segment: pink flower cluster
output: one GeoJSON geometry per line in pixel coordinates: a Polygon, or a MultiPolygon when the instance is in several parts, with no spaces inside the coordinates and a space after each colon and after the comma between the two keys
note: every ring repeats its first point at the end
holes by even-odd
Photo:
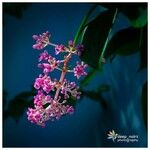
{"type": "Polygon", "coordinates": [[[52,56],[45,50],[40,54],[38,67],[42,69],[44,74],[40,74],[35,80],[34,87],[37,91],[37,95],[35,96],[34,97],[34,108],[28,108],[27,114],[28,116],[28,120],[44,127],[47,120],[53,120],[58,119],[63,115],[68,114],[72,114],[74,111],[74,107],[68,104],[67,101],[70,97],[74,97],[75,99],[79,99],[81,94],[78,87],[75,82],[71,82],[69,81],[65,78],[67,73],[74,73],[74,76],[78,79],[82,76],[88,75],[85,71],[87,65],[82,62],[81,63],[77,61],[75,66],[71,69],[69,68],[68,70],[68,64],[72,57],[72,55],[80,55],[83,50],[83,45],[79,44],[75,47],[75,46],[74,42],[70,40],[67,47],[61,44],[60,45],[51,43],[49,39],[50,35],[48,31],[40,35],[33,35],[33,39],[36,40],[36,44],[32,46],[34,49],[41,50],[47,46],[50,45],[54,47],[56,56],[57,55],[63,53],[62,57],[64,58],[61,60],[57,60],[57,58],[52,56]],[[56,70],[60,71],[60,78],[58,79],[53,79],[50,77],[50,73],[56,70]]]}
{"type": "Polygon", "coordinates": [[[47,46],[49,42],[50,35],[48,31],[47,31],[41,35],[34,35],[32,36],[35,41],[36,39],[36,44],[33,45],[33,48],[39,50],[40,50],[47,46]]]}
{"type": "Polygon", "coordinates": [[[74,112],[74,108],[73,107],[68,105],[64,105],[65,101],[64,99],[64,101],[60,103],[59,101],[55,101],[50,95],[45,95],[40,89],[35,97],[34,95],[34,109],[32,108],[28,108],[27,114],[28,116],[28,120],[32,121],[31,122],[31,123],[35,123],[43,127],[45,126],[45,122],[48,120],[52,120],[59,119],[62,115],[67,114],[72,114],[74,112]],[[45,105],[47,105],[49,106],[45,108],[45,105]]]}

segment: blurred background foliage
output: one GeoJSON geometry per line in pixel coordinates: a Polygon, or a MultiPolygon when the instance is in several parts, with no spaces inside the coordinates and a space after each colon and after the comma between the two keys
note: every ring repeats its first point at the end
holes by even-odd
{"type": "MultiPolygon", "coordinates": [[[[135,3],[121,4],[123,3],[115,3],[111,4],[107,3],[98,4],[107,8],[107,10],[101,13],[90,22],[87,25],[86,31],[83,32],[83,40],[82,42],[86,50],[82,53],[81,59],[86,62],[90,67],[91,65],[92,70],[89,74],[84,80],[85,81],[81,81],[82,84],[89,81],[99,68],[100,70],[102,66],[100,55],[104,55],[103,56],[106,60],[107,61],[109,57],[113,58],[117,55],[119,55],[126,56],[131,55],[137,52],[140,52],[140,65],[138,71],[147,68],[147,58],[148,56],[147,51],[148,53],[147,47],[148,43],[147,42],[147,8],[147,4],[135,3]],[[115,23],[114,19],[114,14],[117,9],[117,13],[121,13],[127,17],[130,23],[129,27],[118,31],[118,32],[113,35],[111,35],[112,33],[110,29],[113,29],[115,23]]],[[[147,105],[146,101],[147,101],[145,96],[143,96],[147,94],[147,90],[145,86],[148,84],[146,82],[143,88],[143,89],[142,99],[141,99],[143,106],[142,104],[143,109],[142,110],[146,128],[147,126],[147,115],[146,117],[147,111],[147,105]]],[[[88,96],[97,95],[92,90],[91,93],[88,93],[88,96]]],[[[93,100],[97,98],[92,97],[93,100]]],[[[102,98],[98,98],[101,101],[102,98]]],[[[100,91],[97,92],[100,93],[100,91]]]]}
{"type": "MultiPolygon", "coordinates": [[[[103,96],[104,92],[113,91],[109,84],[104,84],[98,85],[98,88],[90,90],[86,90],[86,86],[89,85],[92,80],[99,71],[102,72],[104,63],[101,59],[102,57],[107,62],[110,58],[111,63],[117,55],[128,56],[138,52],[140,53],[140,65],[137,71],[138,72],[142,71],[143,69],[147,69],[147,44],[148,46],[147,39],[147,3],[97,3],[92,5],[92,11],[87,12],[87,18],[85,17],[75,37],[78,42],[82,42],[86,50],[82,54],[80,58],[88,64],[90,69],[88,74],[85,78],[80,81],[80,89],[82,93],[81,101],[85,96],[88,97],[93,101],[97,101],[104,110],[108,110],[108,102],[103,96]],[[121,14],[127,18],[130,24],[129,27],[120,30],[116,32],[112,32],[115,25],[118,15],[121,14]],[[89,19],[90,16],[94,11],[96,7],[103,7],[104,11],[99,13],[91,19],[89,19]],[[115,18],[116,20],[114,20],[114,14],[116,15],[115,18]],[[117,15],[115,13],[117,9],[117,15]]],[[[28,107],[33,107],[33,97],[36,93],[35,89],[31,86],[31,90],[20,93],[10,100],[9,101],[7,97],[9,93],[5,89],[3,92],[3,121],[10,117],[14,119],[17,123],[23,114],[24,114],[28,107]]],[[[3,6],[3,14],[8,14],[20,20],[23,16],[23,12],[27,9],[33,4],[29,3],[4,3],[3,6]]],[[[143,120],[147,129],[147,81],[142,88],[141,101],[143,120]]],[[[71,105],[76,105],[76,101],[72,98],[67,101],[71,105]]],[[[7,26],[5,23],[5,19],[3,16],[3,23],[7,26]]]]}
{"type": "Polygon", "coordinates": [[[23,12],[31,6],[31,3],[5,3],[3,6],[3,14],[8,14],[17,18],[17,19],[21,19],[23,16],[23,12]]]}

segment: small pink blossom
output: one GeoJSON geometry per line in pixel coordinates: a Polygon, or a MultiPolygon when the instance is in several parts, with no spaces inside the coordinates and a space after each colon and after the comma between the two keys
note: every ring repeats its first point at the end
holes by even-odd
{"type": "Polygon", "coordinates": [[[38,64],[38,67],[43,69],[43,73],[45,74],[49,74],[47,73],[51,72],[58,66],[59,62],[60,61],[55,61],[48,63],[44,63],[40,64],[42,63],[38,64]]]}
{"type": "Polygon", "coordinates": [[[48,73],[53,71],[55,68],[54,66],[48,63],[44,63],[37,65],[40,67],[38,68],[43,68],[43,72],[44,74],[48,74],[48,73]]]}
{"type": "Polygon", "coordinates": [[[28,116],[28,120],[32,122],[30,123],[38,123],[36,124],[40,125],[44,127],[45,125],[42,121],[42,113],[38,111],[36,110],[38,109],[28,108],[27,114],[28,116]]]}
{"type": "Polygon", "coordinates": [[[74,69],[74,76],[75,76],[79,79],[81,76],[86,75],[88,74],[85,72],[85,69],[87,66],[88,65],[83,63],[85,62],[81,62],[81,65],[78,61],[76,64],[77,64],[75,68],[74,69]]]}
{"type": "Polygon", "coordinates": [[[46,76],[40,76],[37,78],[36,79],[34,85],[35,89],[39,90],[41,87],[43,90],[44,91],[48,94],[50,91],[54,90],[56,82],[56,81],[53,82],[50,77],[45,75],[46,76]]]}
{"type": "Polygon", "coordinates": [[[41,89],[39,88],[43,86],[44,78],[42,78],[42,75],[39,75],[38,79],[37,77],[34,84],[34,88],[38,90],[39,89],[41,89]]]}
{"type": "Polygon", "coordinates": [[[84,50],[84,46],[82,44],[78,44],[76,47],[77,52],[78,56],[82,56],[81,55],[84,50]]]}
{"type": "Polygon", "coordinates": [[[75,85],[77,84],[74,82],[70,82],[65,79],[63,84],[61,88],[61,93],[64,94],[64,99],[66,99],[70,97],[70,95],[78,99],[79,99],[81,92],[78,92],[79,87],[75,85]]]}
{"type": "Polygon", "coordinates": [[[68,41],[68,46],[70,47],[74,47],[74,42],[71,40],[68,41]]]}
{"type": "Polygon", "coordinates": [[[43,69],[43,73],[45,74],[49,74],[48,73],[53,71],[56,67],[58,67],[61,62],[60,60],[56,60],[55,58],[51,56],[46,53],[43,54],[43,52],[40,57],[40,60],[44,60],[43,59],[47,60],[47,63],[40,63],[39,62],[38,67],[43,69]]]}
{"type": "Polygon", "coordinates": [[[55,86],[56,83],[51,81],[50,77],[48,77],[44,80],[43,89],[48,95],[49,92],[54,90],[55,86]]]}
{"type": "Polygon", "coordinates": [[[34,103],[35,107],[39,107],[42,108],[44,104],[45,105],[46,103],[50,103],[52,99],[50,95],[46,95],[42,92],[44,91],[39,90],[36,96],[34,96],[34,103]]]}
{"type": "Polygon", "coordinates": [[[48,60],[49,59],[49,55],[47,51],[45,50],[44,52],[40,54],[39,61],[39,62],[43,60],[48,60]]]}
{"type": "Polygon", "coordinates": [[[65,48],[64,45],[60,44],[62,45],[57,45],[55,48],[55,53],[57,56],[60,52],[64,52],[65,48]]]}
{"type": "Polygon", "coordinates": [[[71,106],[69,106],[67,110],[67,113],[72,114],[74,113],[74,108],[71,106]]]}
{"type": "Polygon", "coordinates": [[[48,31],[47,31],[41,35],[33,35],[32,37],[35,41],[36,39],[36,44],[33,45],[33,49],[35,49],[40,50],[47,46],[49,43],[49,41],[50,35],[48,31]]]}

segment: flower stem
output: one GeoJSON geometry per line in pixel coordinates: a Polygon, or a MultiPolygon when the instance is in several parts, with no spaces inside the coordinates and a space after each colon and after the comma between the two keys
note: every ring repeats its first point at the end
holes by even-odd
{"type": "MultiPolygon", "coordinates": [[[[59,82],[62,83],[64,79],[66,72],[62,71],[59,82]]],[[[54,99],[55,100],[57,101],[58,95],[59,97],[60,87],[58,87],[55,94],[54,99]]]]}
{"type": "Polygon", "coordinates": [[[116,19],[117,14],[118,12],[118,8],[116,8],[113,18],[112,22],[112,26],[109,31],[108,34],[107,38],[104,45],[102,52],[100,56],[99,63],[99,67],[101,67],[102,59],[104,58],[104,54],[106,50],[106,48],[108,44],[110,37],[111,31],[112,33],[112,28],[116,19]]]}
{"type": "MultiPolygon", "coordinates": [[[[64,63],[61,75],[59,81],[62,85],[63,82],[67,71],[67,65],[71,57],[71,54],[73,53],[69,53],[66,57],[64,61],[64,63]]],[[[58,87],[55,94],[54,99],[55,100],[57,101],[59,95],[60,89],[60,87],[58,87]]]]}
{"type": "Polygon", "coordinates": [[[54,47],[58,46],[56,44],[50,42],[47,44],[54,47]]]}

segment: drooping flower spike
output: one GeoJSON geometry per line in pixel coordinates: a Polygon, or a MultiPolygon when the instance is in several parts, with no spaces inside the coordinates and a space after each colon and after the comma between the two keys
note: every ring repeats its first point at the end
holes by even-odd
{"type": "Polygon", "coordinates": [[[77,85],[74,81],[70,81],[66,79],[66,74],[72,72],[73,72],[75,77],[78,79],[82,76],[88,75],[87,74],[85,70],[88,66],[83,62],[80,63],[78,60],[74,65],[74,69],[73,67],[72,70],[68,69],[68,64],[72,57],[72,55],[76,55],[78,56],[83,52],[84,48],[82,44],[78,44],[76,47],[74,43],[71,39],[68,43],[68,47],[66,47],[62,44],[55,44],[50,42],[50,35],[48,31],[47,31],[41,35],[33,35],[33,39],[37,41],[36,42],[33,46],[33,48],[38,50],[42,50],[47,46],[53,46],[55,51],[56,56],[62,53],[65,53],[62,60],[57,60],[57,58],[53,57],[49,54],[47,50],[44,50],[40,55],[38,61],[40,62],[37,66],[43,70],[43,74],[40,74],[35,80],[34,87],[37,91],[37,95],[35,96],[34,97],[34,108],[28,108],[27,115],[28,115],[28,119],[31,123],[35,123],[43,127],[45,126],[45,122],[49,120],[53,121],[53,120],[57,119],[57,120],[62,116],[68,114],[72,114],[74,111],[74,107],[70,105],[68,105],[67,101],[70,97],[74,97],[75,99],[79,99],[81,94],[77,85]],[[60,78],[58,79],[52,79],[50,76],[51,72],[56,71],[54,70],[59,70],[60,72],[60,78]],[[51,92],[55,93],[53,97],[51,93],[51,92]]]}

